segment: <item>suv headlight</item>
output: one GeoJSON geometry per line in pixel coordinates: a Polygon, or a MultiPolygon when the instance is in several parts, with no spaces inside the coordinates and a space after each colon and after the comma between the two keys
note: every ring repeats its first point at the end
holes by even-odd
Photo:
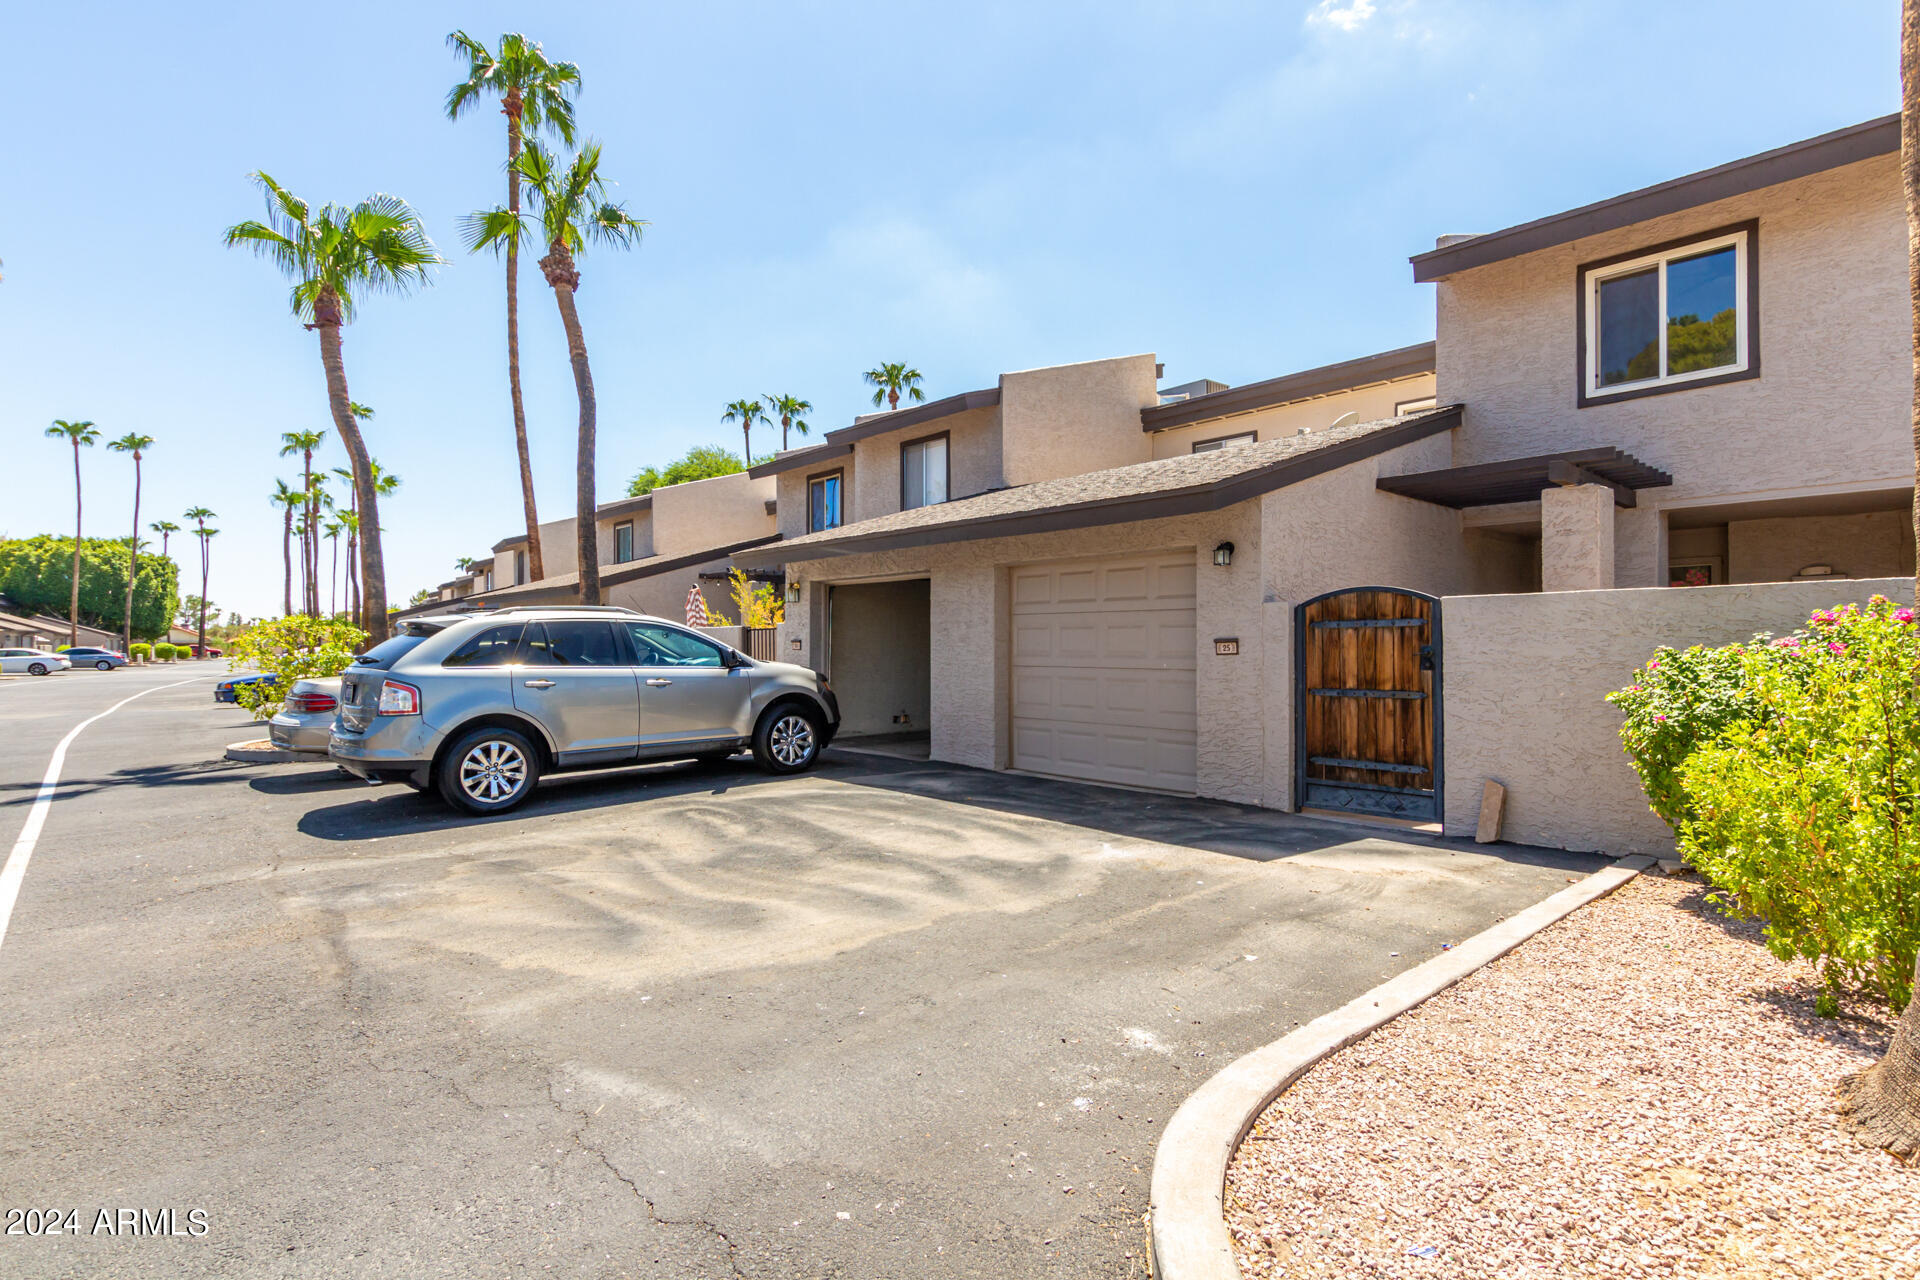
{"type": "Polygon", "coordinates": [[[383,716],[398,715],[416,715],[420,713],[421,699],[419,689],[409,684],[389,679],[384,681],[381,687],[378,704],[378,714],[383,716]]]}

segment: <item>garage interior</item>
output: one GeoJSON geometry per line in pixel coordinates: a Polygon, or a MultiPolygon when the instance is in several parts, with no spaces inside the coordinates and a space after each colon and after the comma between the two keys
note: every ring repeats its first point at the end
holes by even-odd
{"type": "Polygon", "coordinates": [[[835,585],[829,588],[827,670],[840,704],[842,723],[837,743],[927,760],[931,743],[931,665],[930,580],[916,579],[835,585]]]}

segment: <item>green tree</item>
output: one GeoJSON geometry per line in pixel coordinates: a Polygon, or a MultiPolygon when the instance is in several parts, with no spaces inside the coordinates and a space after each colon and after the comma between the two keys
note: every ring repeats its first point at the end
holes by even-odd
{"type": "Polygon", "coordinates": [[[876,388],[870,401],[877,407],[885,402],[890,410],[897,409],[900,398],[905,395],[915,402],[924,401],[925,397],[919,385],[923,374],[903,363],[883,363],[863,374],[865,381],[876,388]]]}
{"type": "Polygon", "coordinates": [[[133,598],[138,567],[139,539],[139,510],[141,495],[141,467],[144,451],[155,443],[152,437],[136,433],[129,433],[119,439],[108,443],[108,449],[129,454],[134,464],[133,532],[128,542],[129,556],[123,623],[123,648],[130,650],[132,639],[133,598]]]}
{"type": "Polygon", "coordinates": [[[325,431],[293,431],[281,433],[280,457],[301,456],[303,466],[301,542],[302,592],[302,609],[311,616],[318,616],[317,555],[317,532],[319,503],[315,491],[315,475],[312,462],[314,452],[325,442],[325,431]]]}
{"type": "Polygon", "coordinates": [[[295,680],[339,676],[368,638],[366,632],[346,621],[295,616],[258,621],[231,640],[226,655],[231,669],[250,667],[277,677],[271,685],[262,682],[236,690],[241,702],[259,719],[265,719],[278,711],[295,680]]]}
{"type": "Polygon", "coordinates": [[[185,518],[196,522],[192,533],[199,541],[201,576],[200,608],[198,615],[198,644],[203,654],[206,640],[206,615],[210,607],[205,600],[210,568],[210,540],[219,530],[207,528],[205,521],[215,517],[215,512],[203,506],[196,506],[185,512],[185,518]]]}
{"type": "Polygon", "coordinates": [[[740,399],[727,404],[721,420],[724,423],[738,422],[743,432],[743,457],[751,459],[750,432],[753,425],[769,425],[769,420],[764,411],[764,407],[759,400],[740,399]]]}
{"type": "Polygon", "coordinates": [[[767,399],[770,409],[779,419],[781,427],[781,451],[787,450],[790,429],[804,436],[810,433],[809,424],[800,416],[812,412],[813,406],[809,401],[785,394],[768,394],[767,399]]]}
{"type": "MultiPolygon", "coordinates": [[[[431,268],[442,261],[416,213],[400,198],[377,194],[351,207],[327,205],[314,209],[261,171],[253,176],[266,197],[267,220],[238,223],[225,232],[226,245],[247,247],[271,261],[294,284],[291,297],[294,314],[317,332],[333,424],[349,451],[361,522],[361,575],[367,598],[384,603],[386,591],[377,505],[370,469],[370,457],[353,414],[341,349],[341,328],[353,319],[357,297],[363,293],[401,293],[428,282],[431,268]]],[[[362,624],[376,642],[389,635],[386,613],[363,607],[362,624]]]]}
{"type": "MultiPolygon", "coordinates": [[[[448,45],[468,62],[467,77],[449,91],[445,106],[449,119],[457,120],[486,97],[499,96],[507,125],[508,214],[516,219],[520,216],[522,175],[517,167],[524,135],[549,131],[570,147],[575,139],[572,97],[580,91],[581,75],[575,63],[549,61],[539,43],[515,32],[501,35],[496,51],[458,30],[448,35],[448,45]]],[[[517,237],[505,244],[509,389],[521,483],[530,572],[535,581],[545,576],[521,385],[518,338],[517,276],[519,245],[517,237]]]]}
{"type": "Polygon", "coordinates": [[[80,452],[82,446],[92,446],[100,437],[92,421],[57,420],[45,431],[47,436],[67,439],[73,448],[76,503],[76,515],[71,574],[72,579],[68,615],[70,629],[69,646],[77,646],[78,640],[82,521],[82,502],[80,452]]]}
{"type": "Polygon", "coordinates": [[[662,468],[644,466],[628,484],[628,496],[640,496],[662,487],[736,473],[746,469],[742,459],[717,446],[696,444],[686,455],[662,468]]]}
{"type": "MultiPolygon", "coordinates": [[[[599,171],[602,147],[590,141],[565,165],[535,139],[512,164],[526,182],[535,225],[548,253],[538,261],[553,292],[566,334],[579,407],[576,483],[576,554],[581,602],[591,606],[600,603],[596,513],[597,408],[588,354],[574,298],[581,279],[576,260],[590,241],[622,249],[638,243],[644,223],[607,198],[607,185],[599,171]]],[[[503,207],[470,215],[466,222],[469,248],[505,249],[529,233],[525,215],[503,207]]]]}
{"type": "MultiPolygon", "coordinates": [[[[0,541],[0,591],[29,613],[56,614],[70,609],[74,542],[69,536],[43,536],[0,541]]],[[[89,538],[81,541],[79,617],[83,624],[119,631],[128,620],[125,583],[133,564],[126,538],[89,538]]],[[[178,572],[170,558],[148,554],[139,558],[131,616],[131,633],[137,638],[162,635],[171,621],[177,601],[178,572]]]]}

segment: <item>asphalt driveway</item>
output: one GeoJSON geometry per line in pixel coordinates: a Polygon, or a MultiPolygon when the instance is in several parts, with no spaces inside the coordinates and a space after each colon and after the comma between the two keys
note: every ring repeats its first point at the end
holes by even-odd
{"type": "MultiPolygon", "coordinates": [[[[1599,866],[1583,855],[1370,837],[1349,827],[1256,811],[836,751],[812,775],[772,781],[748,765],[665,766],[558,780],[516,815],[463,820],[427,798],[339,779],[324,766],[243,767],[217,762],[219,745],[250,735],[197,684],[136,701],[79,737],[0,955],[0,1206],[205,1210],[203,1236],[0,1237],[0,1273],[12,1275],[997,1277],[1144,1275],[1146,1190],[1154,1142],[1173,1108],[1217,1067],[1599,866]]],[[[72,681],[0,690],[0,726],[22,729],[0,763],[0,850],[12,842],[47,758],[43,742],[109,700],[72,681]]],[[[123,696],[149,673],[116,673],[92,687],[123,696]]]]}

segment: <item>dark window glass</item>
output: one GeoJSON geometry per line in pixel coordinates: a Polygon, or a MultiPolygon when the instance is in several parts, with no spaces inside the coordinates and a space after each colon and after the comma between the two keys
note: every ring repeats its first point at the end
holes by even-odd
{"type": "Polygon", "coordinates": [[[642,666],[721,667],[726,665],[726,652],[719,645],[695,634],[670,627],[645,623],[626,623],[635,650],[637,663],[642,666]]]}
{"type": "Polygon", "coordinates": [[[614,530],[615,538],[615,563],[625,563],[634,559],[633,546],[633,525],[629,522],[616,525],[614,530]]]}
{"type": "Polygon", "coordinates": [[[841,475],[832,475],[811,480],[809,487],[809,531],[820,531],[839,527],[841,523],[841,475]]]}
{"type": "Polygon", "coordinates": [[[1733,364],[1738,361],[1737,336],[1736,248],[1729,246],[1667,263],[1667,318],[1668,374],[1676,375],[1733,364]]]}
{"type": "Polygon", "coordinates": [[[396,660],[423,642],[426,636],[418,634],[401,634],[393,636],[354,658],[353,665],[362,667],[387,668],[396,660]]]}
{"type": "Polygon", "coordinates": [[[1599,383],[1607,386],[1659,377],[1659,298],[1658,266],[1600,282],[1598,287],[1599,383]]]}
{"type": "Polygon", "coordinates": [[[527,628],[518,661],[525,665],[575,666],[602,668],[626,665],[610,623],[590,620],[557,620],[544,623],[530,623],[527,628]]]}
{"type": "Polygon", "coordinates": [[[520,640],[524,625],[521,621],[484,627],[454,650],[443,662],[444,667],[495,666],[511,665],[515,660],[515,650],[520,640]]]}

